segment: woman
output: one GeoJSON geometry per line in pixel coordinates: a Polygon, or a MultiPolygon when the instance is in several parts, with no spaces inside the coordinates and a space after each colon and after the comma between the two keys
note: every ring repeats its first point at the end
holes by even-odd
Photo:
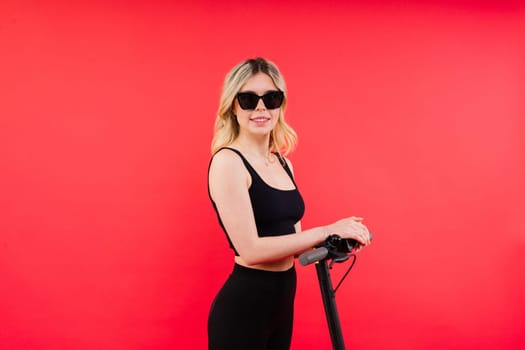
{"type": "Polygon", "coordinates": [[[296,144],[296,134],[284,120],[284,111],[287,100],[285,82],[275,64],[260,57],[244,61],[233,68],[225,78],[212,145],[212,158],[209,168],[208,186],[209,194],[221,225],[235,254],[233,271],[213,302],[208,321],[209,349],[276,350],[290,348],[296,280],[293,257],[324,241],[329,235],[337,234],[344,238],[356,239],[363,247],[370,243],[368,230],[357,217],[346,218],[331,224],[301,231],[300,220],[304,212],[304,203],[294,180],[292,163],[280,153],[288,154],[296,144]]]}

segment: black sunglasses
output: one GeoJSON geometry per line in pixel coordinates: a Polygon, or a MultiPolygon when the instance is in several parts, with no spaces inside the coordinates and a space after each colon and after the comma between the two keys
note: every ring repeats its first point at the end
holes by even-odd
{"type": "Polygon", "coordinates": [[[260,99],[262,99],[264,104],[267,109],[275,109],[281,107],[284,99],[284,93],[281,91],[270,91],[261,96],[258,95],[253,92],[239,92],[236,96],[238,102],[240,106],[243,110],[254,110],[256,107],[260,99]]]}

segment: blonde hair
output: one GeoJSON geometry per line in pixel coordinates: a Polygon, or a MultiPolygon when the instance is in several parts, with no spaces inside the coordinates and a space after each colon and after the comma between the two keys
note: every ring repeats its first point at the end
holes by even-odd
{"type": "Polygon", "coordinates": [[[275,151],[280,152],[286,155],[294,149],[297,143],[297,133],[284,121],[284,113],[287,102],[287,93],[285,81],[277,67],[274,63],[263,58],[257,58],[253,59],[249,59],[238,64],[226,75],[221,96],[214,129],[214,135],[211,146],[211,151],[213,155],[222,147],[228,146],[236,139],[239,134],[239,125],[233,111],[233,105],[237,94],[245,83],[252,77],[258,73],[263,73],[269,76],[278,89],[284,93],[284,99],[280,111],[277,123],[270,136],[269,151],[275,151]]]}

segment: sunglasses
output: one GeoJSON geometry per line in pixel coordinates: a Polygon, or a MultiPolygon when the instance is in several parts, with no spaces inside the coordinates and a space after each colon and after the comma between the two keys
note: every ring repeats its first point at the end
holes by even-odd
{"type": "Polygon", "coordinates": [[[236,96],[238,102],[240,107],[244,110],[254,110],[257,106],[259,99],[262,99],[264,104],[267,109],[275,109],[281,107],[284,99],[284,93],[281,91],[270,91],[261,96],[258,95],[253,92],[239,92],[236,96]]]}

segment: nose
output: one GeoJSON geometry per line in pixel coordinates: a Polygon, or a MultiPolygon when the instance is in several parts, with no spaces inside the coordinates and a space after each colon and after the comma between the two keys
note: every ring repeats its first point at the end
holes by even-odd
{"type": "Polygon", "coordinates": [[[265,106],[262,98],[259,98],[258,102],[257,103],[256,109],[254,109],[258,111],[265,110],[266,110],[266,106],[265,106]]]}

